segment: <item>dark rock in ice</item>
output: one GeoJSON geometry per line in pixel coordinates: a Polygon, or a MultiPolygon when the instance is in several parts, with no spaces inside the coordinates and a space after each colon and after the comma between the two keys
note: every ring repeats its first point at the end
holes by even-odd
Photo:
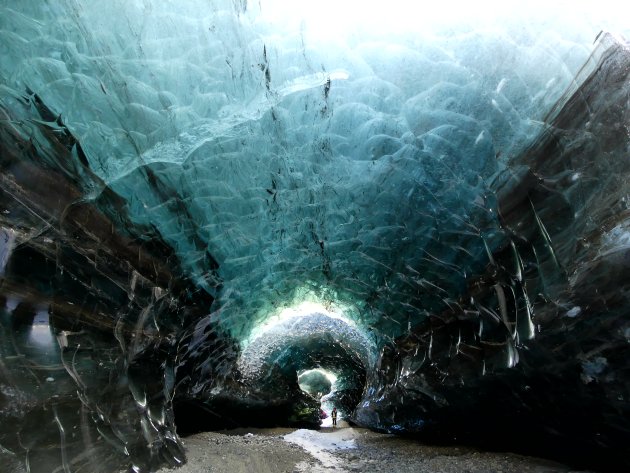
{"type": "Polygon", "coordinates": [[[495,176],[494,183],[500,219],[507,232],[504,244],[493,251],[485,273],[469,280],[467,288],[450,310],[432,316],[381,350],[377,375],[371,379],[355,417],[357,422],[395,432],[415,432],[424,438],[476,442],[495,448],[515,448],[590,463],[598,469],[626,463],[624,451],[630,431],[622,420],[628,416],[626,364],[621,354],[627,352],[628,275],[626,229],[627,213],[623,189],[629,170],[627,159],[628,131],[617,124],[630,122],[629,110],[618,105],[627,103],[630,90],[630,51],[625,44],[605,42],[601,44],[596,68],[570,96],[566,97],[550,119],[546,131],[509,167],[495,176]]]}

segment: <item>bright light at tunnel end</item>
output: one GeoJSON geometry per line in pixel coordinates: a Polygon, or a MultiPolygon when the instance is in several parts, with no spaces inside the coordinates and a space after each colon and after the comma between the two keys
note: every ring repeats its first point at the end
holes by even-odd
{"type": "Polygon", "coordinates": [[[307,316],[311,314],[323,314],[328,317],[341,320],[353,327],[356,327],[355,322],[344,316],[343,311],[340,307],[332,305],[326,306],[320,303],[305,301],[294,307],[283,308],[277,316],[276,316],[280,322],[291,318],[307,316]]]}
{"type": "Polygon", "coordinates": [[[329,302],[319,302],[312,300],[303,300],[303,301],[291,306],[281,308],[276,311],[272,315],[262,318],[263,322],[255,326],[252,330],[249,336],[244,339],[242,343],[242,348],[247,347],[252,341],[289,320],[306,317],[316,314],[320,314],[330,318],[339,320],[353,328],[357,328],[356,322],[347,316],[349,308],[342,305],[329,302]]]}
{"type": "Polygon", "coordinates": [[[334,388],[336,382],[338,377],[336,374],[328,370],[321,368],[314,368],[316,369],[304,370],[303,370],[297,373],[298,377],[298,378],[303,375],[306,375],[312,372],[316,372],[320,373],[330,382],[332,387],[334,388]]]}

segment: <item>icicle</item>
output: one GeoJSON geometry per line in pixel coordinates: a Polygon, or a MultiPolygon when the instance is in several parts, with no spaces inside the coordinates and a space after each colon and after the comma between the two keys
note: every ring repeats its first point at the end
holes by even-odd
{"type": "Polygon", "coordinates": [[[494,266],[496,266],[496,263],[493,257],[492,253],[489,248],[485,239],[482,235],[481,238],[484,244],[484,247],[488,256],[489,260],[490,263],[494,266]]]}
{"type": "Polygon", "coordinates": [[[532,202],[530,198],[529,200],[530,204],[534,213],[535,218],[542,235],[545,240],[547,248],[548,248],[556,266],[556,267],[560,268],[560,266],[555,253],[552,246],[550,237],[541,219],[540,219],[532,202]]]}
{"type": "Polygon", "coordinates": [[[494,287],[499,303],[499,307],[502,319],[506,327],[511,331],[507,311],[507,304],[504,290],[500,283],[496,283],[494,287]]]}
{"type": "Polygon", "coordinates": [[[459,354],[460,352],[461,336],[461,330],[460,328],[458,335],[458,339],[456,345],[456,354],[459,354]]]}
{"type": "Polygon", "coordinates": [[[64,473],[70,473],[70,468],[68,462],[66,448],[66,435],[65,430],[59,418],[57,410],[55,405],[53,403],[52,409],[54,414],[55,422],[57,423],[60,435],[60,445],[62,464],[63,469],[64,473]]]}
{"type": "Polygon", "coordinates": [[[507,366],[508,368],[512,368],[518,364],[519,360],[518,350],[515,348],[511,340],[507,339],[507,366]]]}
{"type": "Polygon", "coordinates": [[[515,267],[515,275],[516,279],[520,282],[522,282],[523,278],[522,272],[523,268],[522,260],[515,245],[513,240],[510,240],[510,246],[511,246],[514,259],[515,267]]]}
{"type": "Polygon", "coordinates": [[[523,297],[525,303],[526,315],[526,324],[527,330],[525,334],[526,337],[529,341],[535,337],[535,327],[533,323],[533,309],[525,288],[521,286],[523,297]]]}

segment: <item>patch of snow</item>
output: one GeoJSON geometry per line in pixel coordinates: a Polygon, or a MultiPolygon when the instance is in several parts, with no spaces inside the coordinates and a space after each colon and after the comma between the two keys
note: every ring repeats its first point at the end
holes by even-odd
{"type": "Polygon", "coordinates": [[[322,466],[329,468],[338,468],[341,462],[333,455],[327,452],[338,450],[352,449],[356,447],[353,429],[342,429],[329,433],[324,433],[316,431],[304,429],[300,429],[283,436],[285,441],[295,444],[301,447],[322,463],[322,466]]]}

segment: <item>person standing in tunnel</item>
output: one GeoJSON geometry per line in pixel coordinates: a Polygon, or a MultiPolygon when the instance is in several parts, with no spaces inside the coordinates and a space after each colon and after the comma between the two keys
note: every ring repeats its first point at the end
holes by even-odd
{"type": "Polygon", "coordinates": [[[337,411],[336,407],[334,407],[331,413],[332,421],[332,426],[335,427],[336,427],[337,423],[337,411]]]}

